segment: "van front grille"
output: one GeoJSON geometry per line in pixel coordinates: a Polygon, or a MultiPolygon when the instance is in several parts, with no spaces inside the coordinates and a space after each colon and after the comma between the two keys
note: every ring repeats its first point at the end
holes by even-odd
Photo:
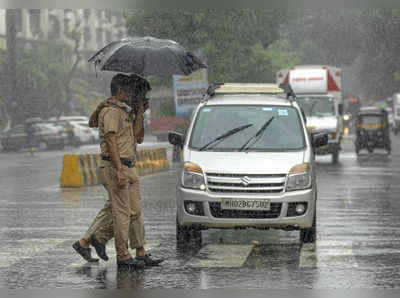
{"type": "Polygon", "coordinates": [[[283,191],[285,187],[286,179],[286,174],[268,175],[257,175],[251,174],[247,175],[243,174],[230,174],[210,173],[206,173],[207,181],[208,188],[210,192],[219,193],[279,193],[283,191]]]}
{"type": "Polygon", "coordinates": [[[221,203],[217,202],[209,202],[210,211],[212,216],[216,218],[244,218],[255,219],[270,218],[270,219],[279,217],[281,213],[282,203],[271,203],[271,209],[267,211],[240,210],[231,210],[221,209],[221,203]]]}

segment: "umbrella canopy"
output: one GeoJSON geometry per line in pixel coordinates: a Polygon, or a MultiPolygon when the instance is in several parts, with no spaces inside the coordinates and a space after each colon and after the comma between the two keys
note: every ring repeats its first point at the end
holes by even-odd
{"type": "Polygon", "coordinates": [[[135,73],[143,76],[152,75],[168,76],[173,75],[188,75],[197,70],[208,67],[199,58],[176,42],[171,40],[159,39],[151,37],[131,37],[110,43],[98,52],[92,57],[88,61],[100,66],[101,70],[128,73],[135,73]]]}

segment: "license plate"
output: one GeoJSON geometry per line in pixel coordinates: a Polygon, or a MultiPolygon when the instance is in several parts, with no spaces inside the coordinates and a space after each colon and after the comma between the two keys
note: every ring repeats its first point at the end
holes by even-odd
{"type": "Polygon", "coordinates": [[[223,199],[222,200],[221,209],[228,210],[262,210],[266,211],[270,210],[270,200],[266,200],[246,199],[233,199],[225,198],[223,199]]]}

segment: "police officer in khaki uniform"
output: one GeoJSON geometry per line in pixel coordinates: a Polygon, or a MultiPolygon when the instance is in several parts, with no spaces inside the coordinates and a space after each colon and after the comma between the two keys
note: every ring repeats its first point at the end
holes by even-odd
{"type": "Polygon", "coordinates": [[[121,266],[140,267],[158,265],[163,260],[152,259],[144,250],[144,226],[141,211],[141,203],[138,174],[134,166],[136,143],[136,138],[140,144],[143,140],[143,113],[146,106],[139,100],[138,108],[134,122],[128,104],[132,96],[133,82],[131,77],[119,74],[114,77],[111,84],[112,97],[98,107],[90,119],[98,117],[102,161],[100,167],[100,176],[109,195],[109,198],[82,239],[73,244],[74,249],[88,261],[98,261],[91,257],[90,249],[88,243],[95,247],[97,253],[103,260],[108,260],[105,250],[105,243],[115,236],[115,245],[117,253],[117,264],[121,266]],[[136,257],[134,260],[128,250],[128,238],[131,248],[136,249],[136,257]]]}

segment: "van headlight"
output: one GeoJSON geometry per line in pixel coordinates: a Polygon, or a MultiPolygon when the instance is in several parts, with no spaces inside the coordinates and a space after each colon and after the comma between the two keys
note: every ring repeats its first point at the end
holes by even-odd
{"type": "Polygon", "coordinates": [[[292,168],[289,173],[288,179],[287,180],[286,191],[291,191],[307,189],[311,187],[312,181],[310,165],[308,163],[304,163],[304,164],[297,165],[292,168]]]}
{"type": "Polygon", "coordinates": [[[204,191],[206,189],[204,177],[201,167],[193,163],[187,162],[184,164],[184,168],[182,176],[182,186],[185,188],[195,189],[204,191]]]}

